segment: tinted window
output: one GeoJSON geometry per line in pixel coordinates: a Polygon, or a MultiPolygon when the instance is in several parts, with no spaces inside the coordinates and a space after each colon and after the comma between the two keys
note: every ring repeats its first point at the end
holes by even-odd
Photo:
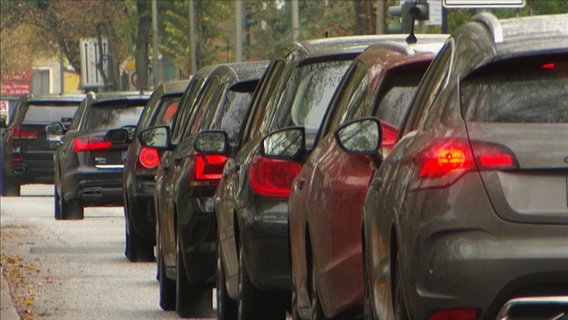
{"type": "Polygon", "coordinates": [[[30,123],[37,122],[41,123],[58,122],[69,122],[73,118],[78,106],[77,105],[71,106],[40,105],[30,105],[27,110],[26,114],[24,116],[23,122],[30,123]]]}
{"type": "Polygon", "coordinates": [[[181,97],[167,97],[161,101],[160,105],[160,109],[154,120],[154,125],[167,125],[171,127],[176,114],[179,107],[179,104],[181,97]]]}
{"type": "Polygon", "coordinates": [[[136,106],[116,105],[110,106],[92,106],[92,108],[88,110],[83,127],[83,130],[106,130],[114,128],[119,128],[128,125],[135,125],[137,124],[144,106],[136,106]]]}
{"type": "Polygon", "coordinates": [[[317,132],[330,101],[341,79],[352,61],[347,60],[345,61],[335,61],[310,64],[295,68],[290,78],[287,82],[287,86],[279,103],[279,107],[276,111],[275,117],[268,125],[270,130],[295,126],[304,126],[307,134],[313,134],[317,132]]]}
{"type": "Polygon", "coordinates": [[[568,59],[564,56],[560,58],[549,57],[517,60],[502,62],[487,67],[464,80],[461,87],[462,106],[466,119],[471,121],[490,122],[568,122],[568,59]]]}
{"type": "Polygon", "coordinates": [[[184,94],[180,103],[180,114],[176,116],[173,124],[172,141],[174,143],[178,143],[185,130],[187,122],[189,119],[194,109],[193,107],[198,94],[204,82],[203,78],[194,77],[190,82],[184,94]]]}
{"type": "Polygon", "coordinates": [[[247,117],[252,99],[252,92],[244,92],[228,91],[226,99],[228,106],[225,106],[221,117],[220,130],[224,131],[228,134],[229,142],[234,143],[238,137],[243,126],[244,121],[247,117]]]}

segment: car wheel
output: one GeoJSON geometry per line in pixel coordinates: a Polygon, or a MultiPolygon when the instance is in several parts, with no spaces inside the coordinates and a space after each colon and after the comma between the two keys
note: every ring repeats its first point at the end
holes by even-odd
{"type": "Polygon", "coordinates": [[[54,217],[56,220],[60,220],[61,218],[60,201],[60,197],[57,191],[57,187],[54,184],[54,217]]]}
{"type": "Polygon", "coordinates": [[[211,306],[212,290],[211,284],[200,282],[190,282],[187,276],[186,270],[187,270],[183,259],[182,250],[180,243],[180,236],[178,232],[176,244],[176,250],[177,254],[176,263],[176,312],[181,318],[192,317],[203,317],[214,316],[211,306]]]}
{"type": "Polygon", "coordinates": [[[394,280],[395,278],[394,289],[394,312],[396,320],[409,320],[408,310],[404,296],[403,291],[402,275],[399,254],[397,254],[395,265],[395,273],[394,280]]]}
{"type": "Polygon", "coordinates": [[[176,292],[176,284],[174,280],[167,278],[164,264],[163,259],[160,254],[158,249],[157,262],[159,286],[160,301],[159,302],[161,308],[166,311],[170,311],[175,309],[176,305],[175,290],[176,292]]]}
{"type": "Polygon", "coordinates": [[[238,320],[238,314],[237,303],[228,295],[224,270],[223,262],[221,257],[220,244],[219,239],[217,242],[217,320],[238,320]]]}
{"type": "MultiPolygon", "coordinates": [[[[133,224],[130,218],[126,218],[127,226],[125,243],[126,245],[125,254],[129,261],[134,262],[148,262],[155,261],[154,250],[154,239],[143,236],[137,233],[133,224]]],[[[126,210],[132,212],[133,208],[127,204],[124,208],[126,210]]],[[[127,217],[132,217],[132,214],[127,212],[127,217]]]]}
{"type": "Polygon", "coordinates": [[[318,294],[316,276],[316,269],[315,264],[312,257],[312,263],[311,261],[312,268],[310,277],[311,281],[311,315],[312,313],[311,320],[324,320],[325,318],[321,304],[318,294]]]}
{"type": "Polygon", "coordinates": [[[266,292],[258,290],[252,283],[249,277],[242,249],[239,252],[239,286],[238,311],[239,319],[262,320],[268,319],[281,320],[285,320],[285,304],[279,294],[274,292],[266,292]]]}
{"type": "Polygon", "coordinates": [[[84,209],[82,205],[76,200],[67,201],[60,197],[60,204],[61,202],[60,211],[60,215],[61,219],[66,220],[80,220],[84,218],[84,209]]]}
{"type": "Polygon", "coordinates": [[[20,196],[20,185],[18,181],[5,175],[3,175],[2,180],[2,196],[20,196]]]}

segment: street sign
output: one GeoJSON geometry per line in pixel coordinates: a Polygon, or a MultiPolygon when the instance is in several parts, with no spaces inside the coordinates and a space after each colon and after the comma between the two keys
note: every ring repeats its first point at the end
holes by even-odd
{"type": "Polygon", "coordinates": [[[447,8],[481,8],[500,7],[517,8],[524,7],[525,3],[525,0],[443,0],[443,6],[447,8]]]}
{"type": "Polygon", "coordinates": [[[83,87],[104,87],[105,84],[102,75],[97,67],[98,63],[102,60],[102,65],[104,72],[108,75],[109,64],[108,61],[109,47],[107,39],[102,39],[100,45],[97,38],[85,38],[80,40],[81,64],[81,83],[83,87]]]}

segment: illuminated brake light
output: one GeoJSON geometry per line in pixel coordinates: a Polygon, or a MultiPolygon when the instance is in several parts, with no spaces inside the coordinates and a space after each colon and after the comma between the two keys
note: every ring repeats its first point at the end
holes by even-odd
{"type": "Polygon", "coordinates": [[[450,185],[460,178],[464,173],[477,170],[481,171],[492,170],[512,170],[518,167],[516,159],[511,151],[501,145],[494,144],[483,142],[473,142],[470,144],[466,139],[444,139],[431,144],[422,151],[416,159],[419,169],[419,179],[417,188],[441,187],[450,185]]]}
{"type": "Polygon", "coordinates": [[[102,150],[109,149],[112,145],[110,141],[106,141],[101,137],[80,137],[78,138],[74,138],[73,142],[74,146],[74,152],[78,152],[98,150],[102,150]]]}
{"type": "Polygon", "coordinates": [[[11,131],[11,133],[15,139],[36,139],[40,137],[42,133],[37,131],[27,130],[22,129],[20,126],[14,126],[11,131]]]}
{"type": "Polygon", "coordinates": [[[260,195],[270,197],[285,198],[289,197],[293,180],[297,175],[301,169],[301,165],[294,161],[268,158],[257,155],[249,166],[249,178],[253,191],[260,195]]]}
{"type": "Polygon", "coordinates": [[[469,308],[463,308],[459,309],[453,309],[439,310],[430,315],[429,320],[472,320],[476,318],[478,313],[477,309],[469,308]]]}
{"type": "Polygon", "coordinates": [[[546,69],[549,70],[554,69],[556,68],[556,64],[554,63],[546,63],[542,65],[542,69],[546,69]]]}
{"type": "Polygon", "coordinates": [[[140,152],[138,158],[141,165],[146,168],[151,169],[155,168],[159,165],[160,159],[157,149],[153,148],[144,147],[140,152]]]}
{"type": "Polygon", "coordinates": [[[228,159],[225,155],[205,155],[197,154],[193,162],[193,172],[188,175],[189,179],[189,185],[192,187],[213,187],[217,185],[221,179],[224,167],[228,159]]]}

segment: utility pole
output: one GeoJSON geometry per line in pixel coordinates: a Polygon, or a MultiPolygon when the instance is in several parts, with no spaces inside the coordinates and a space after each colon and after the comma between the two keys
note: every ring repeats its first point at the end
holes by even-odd
{"type": "Polygon", "coordinates": [[[292,20],[292,41],[297,41],[299,37],[299,9],[298,0],[292,0],[291,3],[291,8],[292,12],[291,16],[292,20]]]}
{"type": "Polygon", "coordinates": [[[189,33],[190,55],[190,73],[194,74],[197,70],[196,56],[196,50],[195,27],[195,19],[194,2],[193,0],[189,0],[189,33]]]}
{"type": "Polygon", "coordinates": [[[152,68],[152,76],[153,74],[152,80],[153,88],[156,88],[158,84],[159,71],[160,71],[158,59],[158,45],[159,41],[158,36],[158,27],[157,4],[157,0],[152,0],[152,38],[153,42],[152,47],[153,51],[152,68]]]}
{"type": "Polygon", "coordinates": [[[237,0],[236,3],[236,26],[235,41],[236,55],[235,53],[236,62],[241,62],[243,57],[242,56],[242,51],[243,36],[242,34],[243,24],[242,1],[243,0],[237,0]]]}
{"type": "Polygon", "coordinates": [[[377,0],[376,24],[376,34],[386,34],[387,32],[386,24],[387,4],[385,0],[377,0]]]}

